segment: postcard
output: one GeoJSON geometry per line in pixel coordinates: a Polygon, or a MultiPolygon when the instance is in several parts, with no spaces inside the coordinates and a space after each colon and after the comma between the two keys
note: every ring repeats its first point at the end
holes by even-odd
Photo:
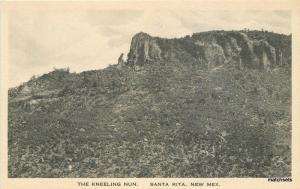
{"type": "Polygon", "coordinates": [[[296,1],[265,0],[261,1],[134,1],[118,1],[22,2],[2,2],[0,11],[1,27],[1,75],[1,176],[0,187],[5,189],[30,188],[95,189],[120,188],[133,189],[180,188],[184,189],[219,188],[282,188],[295,189],[300,186],[299,149],[299,86],[299,45],[300,3],[296,1]]]}

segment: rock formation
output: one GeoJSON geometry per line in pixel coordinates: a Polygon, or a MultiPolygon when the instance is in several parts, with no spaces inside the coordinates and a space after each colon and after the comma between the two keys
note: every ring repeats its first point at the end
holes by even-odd
{"type": "Polygon", "coordinates": [[[119,58],[118,57],[118,62],[117,66],[118,68],[122,68],[122,67],[124,64],[124,59],[123,58],[124,54],[122,52],[119,58]]]}
{"type": "Polygon", "coordinates": [[[136,68],[149,63],[176,62],[184,62],[185,59],[196,64],[200,64],[208,68],[212,68],[216,66],[228,63],[234,63],[242,67],[262,69],[268,69],[286,64],[290,64],[290,48],[283,58],[282,53],[285,47],[284,43],[290,44],[290,38],[284,35],[254,31],[214,31],[212,32],[204,32],[193,34],[192,37],[187,36],[187,37],[177,39],[165,39],[154,37],[142,32],[135,35],[132,39],[130,50],[126,64],[136,68]],[[274,43],[274,37],[280,40],[279,45],[274,43]]]}
{"type": "Polygon", "coordinates": [[[132,39],[130,51],[128,55],[127,65],[133,65],[136,67],[138,67],[146,63],[151,63],[160,61],[162,59],[161,54],[161,50],[157,43],[156,38],[154,38],[147,34],[142,32],[136,34],[132,39]]]}

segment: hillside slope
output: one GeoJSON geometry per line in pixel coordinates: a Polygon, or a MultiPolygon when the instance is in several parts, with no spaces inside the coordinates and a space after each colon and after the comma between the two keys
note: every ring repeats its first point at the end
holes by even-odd
{"type": "Polygon", "coordinates": [[[102,70],[89,71],[78,74],[70,73],[68,69],[57,69],[38,78],[34,78],[18,87],[9,90],[9,177],[285,177],[290,176],[291,165],[291,36],[259,31],[213,31],[195,34],[177,39],[164,39],[140,33],[133,37],[127,60],[102,70]]]}

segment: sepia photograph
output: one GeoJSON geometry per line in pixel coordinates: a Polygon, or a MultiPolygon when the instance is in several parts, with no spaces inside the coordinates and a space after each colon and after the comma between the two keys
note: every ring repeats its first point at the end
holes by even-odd
{"type": "MultiPolygon", "coordinates": [[[[263,10],[220,9],[216,10],[149,8],[123,6],[111,8],[100,8],[46,8],[24,8],[17,6],[6,12],[7,40],[6,52],[7,62],[6,92],[7,96],[7,141],[7,167],[0,167],[7,170],[7,178],[135,178],[212,178],[264,178],[266,182],[292,182],[292,53],[292,39],[295,35],[292,31],[292,11],[287,9],[263,10]]],[[[180,186],[174,185],[151,182],[149,187],[180,186]]],[[[120,187],[119,181],[115,180],[102,186],[120,187]]],[[[183,187],[193,186],[189,184],[183,187]]]]}

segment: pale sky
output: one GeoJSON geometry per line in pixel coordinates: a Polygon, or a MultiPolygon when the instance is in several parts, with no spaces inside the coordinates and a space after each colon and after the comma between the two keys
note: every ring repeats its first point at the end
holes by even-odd
{"type": "Polygon", "coordinates": [[[163,11],[115,10],[113,11],[108,10],[104,11],[71,11],[67,12],[53,11],[36,11],[24,12],[18,11],[10,15],[9,32],[10,32],[9,45],[10,64],[9,75],[9,87],[14,87],[28,80],[34,75],[40,75],[51,71],[55,68],[64,68],[69,67],[72,72],[80,72],[86,70],[106,68],[109,64],[116,64],[118,58],[121,53],[127,54],[129,50],[131,38],[136,33],[142,31],[154,36],[171,38],[176,37],[182,37],[197,32],[213,30],[238,30],[246,28],[259,30],[263,28],[270,31],[281,33],[290,34],[291,30],[290,25],[290,13],[286,11],[203,11],[163,11]]]}

